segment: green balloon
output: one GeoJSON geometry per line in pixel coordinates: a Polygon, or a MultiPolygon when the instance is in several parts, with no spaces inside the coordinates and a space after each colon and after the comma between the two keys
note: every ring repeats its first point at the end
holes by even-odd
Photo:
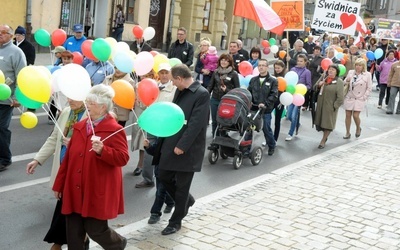
{"type": "Polygon", "coordinates": [[[173,135],[180,131],[184,124],[185,118],[184,114],[181,108],[177,105],[173,103],[169,102],[158,102],[151,105],[143,111],[143,113],[139,116],[138,123],[139,127],[151,134],[160,137],[168,137],[173,135]]]}
{"type": "Polygon", "coordinates": [[[11,92],[12,92],[10,88],[7,84],[2,83],[1,85],[0,83],[0,99],[1,101],[6,100],[11,97],[11,92]]]}
{"type": "Polygon", "coordinates": [[[286,87],[286,92],[288,92],[292,94],[296,93],[295,92],[295,85],[289,85],[289,83],[286,87]]]}
{"type": "Polygon", "coordinates": [[[270,46],[276,45],[276,39],[274,38],[270,38],[269,41],[270,46]]]}
{"type": "Polygon", "coordinates": [[[181,60],[177,58],[170,58],[169,61],[170,66],[172,67],[179,64],[182,64],[181,60]]]}
{"type": "Polygon", "coordinates": [[[42,105],[42,103],[35,101],[27,97],[22,93],[18,87],[17,87],[15,91],[15,95],[17,100],[21,105],[31,109],[37,109],[41,107],[42,105]]]}
{"type": "Polygon", "coordinates": [[[46,47],[50,46],[51,42],[50,33],[44,29],[38,29],[34,34],[35,41],[40,45],[46,47]]]}
{"type": "Polygon", "coordinates": [[[92,47],[92,52],[95,57],[101,61],[107,61],[110,57],[112,51],[111,47],[107,41],[105,39],[101,38],[98,38],[93,42],[92,47]]]}
{"type": "Polygon", "coordinates": [[[344,65],[340,64],[338,65],[339,71],[339,76],[344,76],[346,72],[346,69],[344,65]]]}

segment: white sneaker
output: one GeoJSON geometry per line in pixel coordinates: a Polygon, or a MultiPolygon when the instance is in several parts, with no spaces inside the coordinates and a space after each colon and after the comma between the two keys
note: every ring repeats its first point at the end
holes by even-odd
{"type": "Polygon", "coordinates": [[[285,138],[285,141],[291,141],[293,137],[289,135],[285,138]]]}
{"type": "Polygon", "coordinates": [[[380,105],[378,105],[377,108],[380,109],[383,107],[380,105]]]}
{"type": "Polygon", "coordinates": [[[265,147],[267,144],[266,142],[263,142],[262,145],[263,146],[265,147]]]}

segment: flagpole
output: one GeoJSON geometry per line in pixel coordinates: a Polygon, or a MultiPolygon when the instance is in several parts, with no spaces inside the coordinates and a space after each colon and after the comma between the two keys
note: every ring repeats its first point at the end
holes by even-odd
{"type": "MultiPolygon", "coordinates": [[[[287,43],[287,49],[286,47],[287,51],[287,55],[289,55],[290,44],[289,41],[289,33],[290,32],[286,31],[287,43]]],[[[289,61],[287,60],[286,59],[287,63],[286,61],[287,67],[286,65],[288,71],[289,69],[289,61]]]]}

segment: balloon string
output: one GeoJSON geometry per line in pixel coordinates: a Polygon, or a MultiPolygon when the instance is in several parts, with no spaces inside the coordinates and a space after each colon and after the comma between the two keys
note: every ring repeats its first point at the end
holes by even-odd
{"type": "MultiPolygon", "coordinates": [[[[13,107],[18,109],[21,115],[23,112],[19,107],[17,107],[13,106],[13,107]]],[[[10,97],[10,98],[7,99],[12,103],[15,101],[10,97]]]]}
{"type": "MultiPolygon", "coordinates": [[[[116,131],[108,136],[102,140],[100,141],[103,142],[111,137],[116,134],[123,130],[124,130],[132,126],[137,125],[137,123],[133,123],[131,124],[126,126],[116,131]]],[[[88,151],[92,151],[94,149],[92,148],[88,151]]]]}
{"type": "MultiPolygon", "coordinates": [[[[134,110],[135,109],[130,109],[132,110],[137,122],[138,122],[138,118],[134,110]]],[[[142,132],[144,138],[146,138],[146,136],[143,130],[143,128],[142,130],[139,126],[141,132],[142,132]]]]}
{"type": "MultiPolygon", "coordinates": [[[[88,113],[88,119],[90,123],[91,128],[93,133],[93,136],[95,136],[95,133],[93,123],[90,117],[89,112],[88,113]]],[[[88,110],[86,103],[87,102],[83,102],[85,107],[85,110],[89,111],[88,110]]]]}
{"type": "MultiPolygon", "coordinates": [[[[54,123],[54,124],[59,131],[62,137],[65,138],[64,134],[59,125],[58,122],[57,122],[52,114],[49,114],[52,112],[47,111],[44,107],[43,105],[42,108],[48,115],[49,118],[50,116],[50,118],[54,123]]],[[[47,103],[46,102],[46,106],[49,108],[47,103]]]]}

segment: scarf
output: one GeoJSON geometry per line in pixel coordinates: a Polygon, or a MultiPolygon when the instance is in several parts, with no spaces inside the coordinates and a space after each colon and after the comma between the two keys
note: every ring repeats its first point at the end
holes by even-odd
{"type": "Polygon", "coordinates": [[[220,79],[223,80],[227,78],[228,73],[232,72],[233,68],[230,66],[226,68],[218,67],[216,71],[217,71],[220,76],[220,79]]]}
{"type": "Polygon", "coordinates": [[[326,85],[330,85],[335,78],[334,76],[334,78],[328,77],[327,77],[325,81],[326,83],[326,85]]]}
{"type": "Polygon", "coordinates": [[[87,123],[86,125],[87,131],[87,135],[93,134],[92,126],[93,125],[93,129],[104,119],[106,115],[104,115],[100,117],[95,120],[92,121],[92,125],[90,124],[90,119],[87,119],[87,123]]]}
{"type": "Polygon", "coordinates": [[[71,138],[73,130],[72,129],[73,125],[81,118],[85,110],[85,106],[83,104],[83,106],[76,110],[71,110],[64,129],[64,136],[68,138],[71,138]]]}

